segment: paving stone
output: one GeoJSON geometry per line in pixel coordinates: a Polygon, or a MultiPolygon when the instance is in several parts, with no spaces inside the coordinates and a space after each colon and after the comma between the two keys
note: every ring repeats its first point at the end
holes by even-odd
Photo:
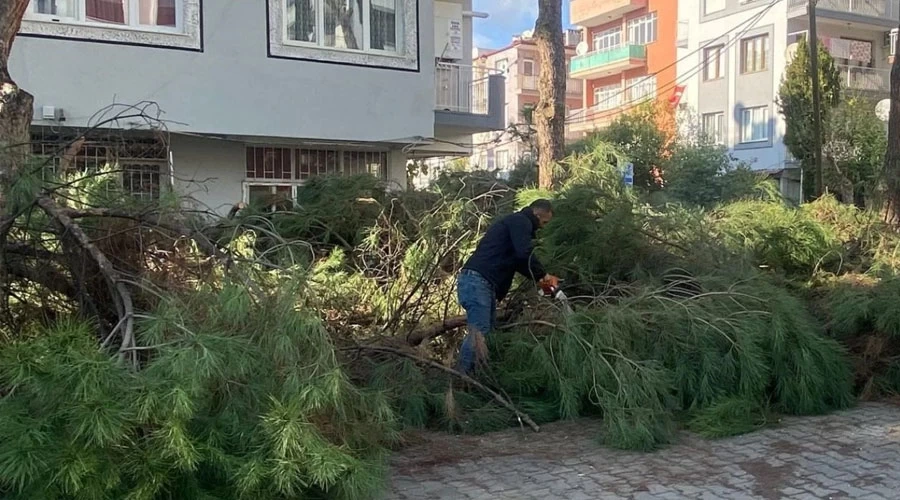
{"type": "Polygon", "coordinates": [[[788,498],[792,500],[839,499],[891,500],[900,489],[900,456],[895,439],[890,438],[891,429],[900,426],[900,414],[896,406],[868,404],[843,412],[812,418],[786,418],[780,427],[744,436],[710,442],[685,434],[672,446],[650,454],[617,451],[599,447],[595,440],[603,425],[595,420],[582,420],[546,425],[540,434],[522,433],[519,429],[481,436],[428,435],[423,443],[398,453],[393,459],[392,478],[385,500],[457,499],[462,500],[543,500],[552,499],[583,500],[632,498],[645,500],[788,498]]]}

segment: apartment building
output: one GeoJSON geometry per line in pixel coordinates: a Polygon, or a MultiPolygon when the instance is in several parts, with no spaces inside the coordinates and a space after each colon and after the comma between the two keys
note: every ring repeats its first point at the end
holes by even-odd
{"type": "Polygon", "coordinates": [[[10,72],[20,85],[35,95],[34,148],[37,155],[55,151],[61,142],[139,103],[162,120],[169,134],[154,133],[155,124],[133,117],[108,124],[101,133],[91,136],[75,162],[81,169],[114,162],[123,172],[123,185],[134,196],[153,199],[169,188],[193,199],[196,205],[222,213],[239,202],[272,201],[273,206],[289,205],[298,187],[314,175],[370,173],[403,188],[406,184],[406,163],[411,158],[469,154],[472,134],[504,129],[505,78],[471,66],[473,8],[469,0],[272,0],[228,2],[216,0],[32,0],[12,52],[10,72]]]}
{"type": "MultiPolygon", "coordinates": [[[[777,94],[786,66],[796,52],[798,40],[807,37],[809,22],[806,0],[679,0],[678,77],[684,86],[682,108],[695,114],[700,130],[730,149],[737,158],[750,162],[756,168],[777,172],[786,195],[798,198],[801,173],[783,145],[785,124],[776,104],[777,94]]],[[[900,0],[819,0],[817,11],[817,35],[835,59],[846,91],[869,97],[873,103],[888,96],[892,32],[900,20],[900,0]]]]}
{"type": "MultiPolygon", "coordinates": [[[[495,132],[476,134],[473,139],[474,145],[469,164],[484,169],[496,171],[502,176],[507,174],[514,166],[518,159],[533,154],[533,145],[510,131],[517,130],[525,136],[534,130],[528,126],[526,117],[539,101],[538,82],[542,62],[532,31],[527,31],[514,37],[508,46],[494,50],[479,50],[474,61],[475,66],[490,68],[505,76],[506,85],[505,96],[504,117],[508,133],[501,135],[495,132]]],[[[566,112],[579,109],[583,102],[583,81],[569,78],[566,87],[566,112]]],[[[564,34],[567,68],[571,59],[575,54],[575,48],[580,40],[580,33],[576,30],[567,30],[564,34]]]]}
{"type": "Polygon", "coordinates": [[[567,120],[570,137],[576,137],[607,126],[620,114],[640,103],[659,98],[668,99],[675,93],[676,68],[675,64],[679,5],[683,0],[570,0],[570,21],[582,29],[584,42],[570,62],[570,77],[584,81],[583,109],[571,113],[567,120]]]}

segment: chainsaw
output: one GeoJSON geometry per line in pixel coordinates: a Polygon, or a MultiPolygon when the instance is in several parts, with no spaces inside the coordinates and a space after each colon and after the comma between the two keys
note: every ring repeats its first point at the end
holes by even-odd
{"type": "Polygon", "coordinates": [[[548,297],[559,301],[567,313],[571,313],[572,310],[568,303],[568,298],[562,290],[557,286],[552,285],[548,283],[541,283],[538,292],[540,296],[548,297]]]}

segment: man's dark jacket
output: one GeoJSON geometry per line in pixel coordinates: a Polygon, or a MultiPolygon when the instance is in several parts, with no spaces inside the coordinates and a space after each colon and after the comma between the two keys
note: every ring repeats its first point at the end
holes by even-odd
{"type": "Polygon", "coordinates": [[[527,277],[539,282],[547,273],[533,252],[532,242],[540,223],[530,207],[521,211],[504,217],[490,227],[478,245],[474,253],[464,265],[464,269],[478,272],[492,284],[498,301],[503,300],[511,286],[516,271],[527,277]]]}

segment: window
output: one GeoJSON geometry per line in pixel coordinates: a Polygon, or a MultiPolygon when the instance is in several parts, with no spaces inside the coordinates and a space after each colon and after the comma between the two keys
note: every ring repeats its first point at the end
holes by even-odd
{"type": "Polygon", "coordinates": [[[32,0],[30,11],[32,19],[90,24],[102,24],[165,31],[176,31],[180,25],[181,0],[32,0]]]}
{"type": "Polygon", "coordinates": [[[726,73],[725,62],[725,49],[723,45],[720,45],[704,49],[704,77],[704,81],[710,81],[719,79],[724,77],[726,73]]]}
{"type": "Polygon", "coordinates": [[[621,28],[613,28],[608,30],[593,34],[593,52],[599,52],[609,50],[619,47],[621,45],[622,33],[621,28]]]}
{"type": "Polygon", "coordinates": [[[303,181],[317,175],[355,175],[368,174],[383,178],[387,175],[388,154],[384,152],[370,151],[343,151],[280,147],[248,146],[246,150],[246,180],[244,184],[244,201],[248,203],[260,203],[273,210],[287,208],[295,197],[297,186],[302,185],[303,181]]]}
{"type": "Polygon", "coordinates": [[[742,40],[741,43],[741,73],[745,74],[757,72],[766,71],[768,66],[769,39],[768,35],[762,35],[742,40]]]}
{"type": "Polygon", "coordinates": [[[706,139],[715,144],[724,145],[725,143],[725,114],[720,112],[718,113],[708,113],[703,115],[702,118],[701,131],[706,139]]]}
{"type": "Polygon", "coordinates": [[[610,110],[620,107],[622,103],[622,89],[620,85],[612,85],[608,86],[594,88],[594,105],[599,110],[610,110]]]}
{"type": "Polygon", "coordinates": [[[201,0],[30,0],[22,22],[20,34],[65,39],[94,41],[102,43],[120,43],[198,51],[203,50],[200,6],[201,0]]]}
{"type": "Polygon", "coordinates": [[[525,76],[534,76],[534,61],[530,59],[524,59],[522,66],[522,74],[525,76]]]}
{"type": "Polygon", "coordinates": [[[741,111],[741,143],[748,143],[766,141],[768,138],[768,131],[769,127],[768,120],[769,107],[762,107],[746,108],[741,111]]]}
{"type": "Polygon", "coordinates": [[[632,20],[627,22],[628,42],[633,45],[646,45],[657,41],[657,15],[655,12],[632,20]]]}
{"type": "Polygon", "coordinates": [[[498,170],[504,170],[508,169],[509,165],[509,152],[506,150],[495,151],[495,168],[498,170]]]}
{"type": "Polygon", "coordinates": [[[725,0],[704,0],[704,14],[708,15],[709,14],[721,11],[725,9],[726,4],[725,0]]]}
{"type": "Polygon", "coordinates": [[[321,47],[355,51],[373,51],[397,53],[400,36],[399,0],[285,0],[285,25],[287,40],[321,47]]]}
{"type": "Polygon", "coordinates": [[[121,165],[124,190],[132,196],[141,200],[148,201],[159,199],[160,195],[160,163],[141,162],[139,163],[123,162],[121,165]]]}
{"type": "Polygon", "coordinates": [[[656,97],[657,89],[657,82],[655,74],[644,77],[640,77],[628,80],[626,84],[629,88],[632,103],[636,103],[650,99],[654,99],[656,97]]]}

